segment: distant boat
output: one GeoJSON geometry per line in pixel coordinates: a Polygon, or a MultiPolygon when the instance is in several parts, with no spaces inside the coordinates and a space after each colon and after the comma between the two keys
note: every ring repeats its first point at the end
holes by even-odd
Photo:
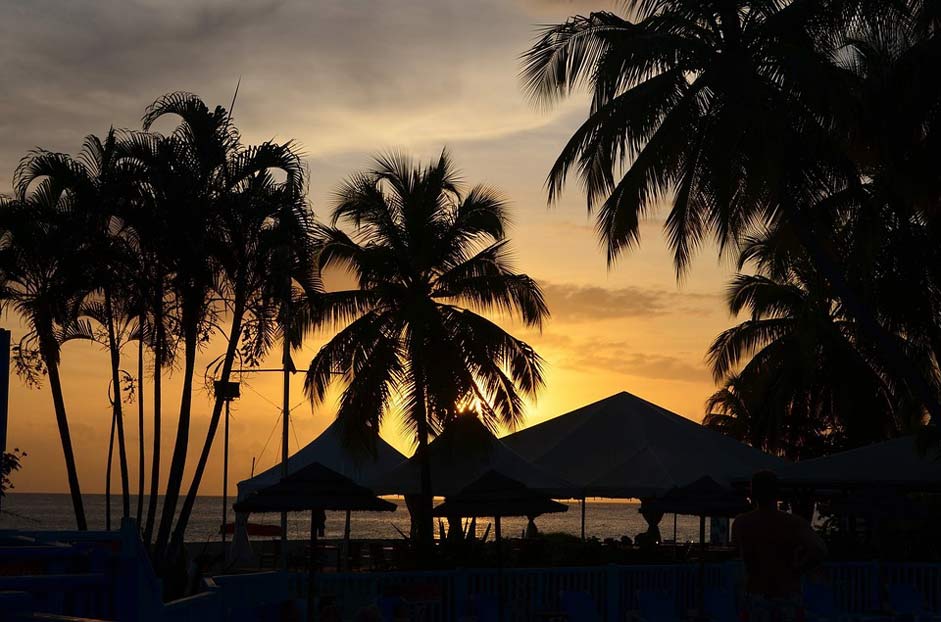
{"type": "MultiPolygon", "coordinates": [[[[277,537],[281,535],[281,530],[279,525],[268,525],[248,522],[246,526],[248,537],[277,537]]],[[[235,526],[235,522],[230,522],[220,527],[220,533],[224,532],[227,536],[234,534],[235,526]]]]}

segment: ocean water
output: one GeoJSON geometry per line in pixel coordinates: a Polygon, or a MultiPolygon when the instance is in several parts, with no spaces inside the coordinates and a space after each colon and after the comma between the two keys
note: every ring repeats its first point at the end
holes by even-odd
{"type": "MultiPolygon", "coordinates": [[[[75,528],[74,515],[69,494],[9,493],[0,504],[0,528],[67,530],[75,528]]],[[[589,499],[586,506],[586,535],[601,538],[618,538],[624,535],[632,537],[646,530],[646,523],[638,513],[639,503],[589,499]]],[[[395,512],[373,513],[353,513],[351,520],[351,534],[353,538],[374,539],[394,539],[400,537],[395,528],[407,533],[409,529],[409,514],[401,497],[387,497],[399,507],[395,512]]],[[[219,540],[219,526],[222,521],[222,497],[204,496],[198,498],[187,529],[187,542],[203,542],[219,540]]],[[[542,533],[557,532],[580,535],[581,503],[572,500],[568,512],[543,515],[535,520],[542,533]]],[[[89,529],[105,529],[105,495],[90,494],[83,497],[89,529]]],[[[309,535],[309,513],[298,512],[288,514],[289,535],[290,539],[307,539],[309,535]]],[[[698,541],[699,522],[697,517],[679,516],[676,524],[678,541],[698,541]]],[[[342,538],[345,515],[338,512],[327,512],[325,538],[342,538]]],[[[501,525],[505,537],[516,537],[524,531],[527,520],[520,518],[503,518],[501,525]]],[[[119,526],[121,513],[120,494],[112,497],[112,528],[119,526]]],[[[255,523],[279,525],[279,516],[275,514],[256,514],[250,520],[255,523]]],[[[660,526],[663,538],[671,540],[673,531],[673,515],[664,516],[660,526]]],[[[478,519],[478,531],[482,534],[491,519],[478,519]]],[[[131,516],[136,514],[136,497],[131,496],[131,516]]],[[[230,508],[229,521],[234,518],[230,508]]],[[[146,514],[147,498],[143,508],[146,514]]]]}

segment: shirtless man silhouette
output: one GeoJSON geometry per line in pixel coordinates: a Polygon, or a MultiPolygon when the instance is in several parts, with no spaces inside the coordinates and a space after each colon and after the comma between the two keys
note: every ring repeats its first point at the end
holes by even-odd
{"type": "Polygon", "coordinates": [[[751,498],[757,508],[737,517],[732,526],[732,541],[741,553],[745,568],[745,610],[747,622],[797,622],[802,619],[800,579],[803,573],[820,564],[826,556],[826,547],[807,521],[795,515],[780,511],[777,507],[778,486],[776,476],[770,472],[759,472],[754,475],[751,485],[751,498]]]}

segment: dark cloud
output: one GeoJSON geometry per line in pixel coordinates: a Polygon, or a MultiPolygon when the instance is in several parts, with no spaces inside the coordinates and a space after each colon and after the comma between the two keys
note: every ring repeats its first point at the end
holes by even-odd
{"type": "Polygon", "coordinates": [[[721,303],[719,295],[669,290],[646,287],[607,288],[589,285],[561,284],[542,281],[541,285],[554,321],[567,322],[582,322],[640,317],[649,318],[666,314],[703,315],[719,309],[721,303]]]}
{"type": "Polygon", "coordinates": [[[84,134],[105,132],[109,126],[137,127],[144,107],[160,94],[173,90],[193,90],[211,104],[229,104],[237,78],[243,79],[235,116],[248,141],[276,138],[299,138],[310,155],[368,152],[398,144],[440,144],[471,136],[503,135],[550,122],[549,117],[534,117],[520,90],[517,77],[518,57],[531,38],[534,18],[521,6],[496,0],[399,0],[391,3],[360,0],[267,0],[248,2],[211,0],[15,0],[5,3],[0,28],[0,83],[0,192],[8,186],[10,173],[21,155],[37,145],[65,151],[77,150],[84,134]]]}

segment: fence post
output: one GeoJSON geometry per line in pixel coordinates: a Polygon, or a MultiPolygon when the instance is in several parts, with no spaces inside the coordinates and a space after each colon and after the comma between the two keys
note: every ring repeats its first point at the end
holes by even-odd
{"type": "Polygon", "coordinates": [[[468,575],[466,570],[462,568],[456,568],[453,572],[453,598],[452,602],[453,608],[451,619],[458,620],[465,616],[467,611],[468,593],[468,575]]]}
{"type": "Polygon", "coordinates": [[[870,611],[880,610],[882,603],[882,587],[884,583],[882,575],[882,567],[878,560],[872,560],[870,574],[871,578],[870,601],[867,604],[870,611]]]}
{"type": "Polygon", "coordinates": [[[606,589],[606,599],[605,618],[607,622],[615,622],[621,618],[620,613],[620,594],[618,578],[618,567],[613,564],[609,564],[605,567],[606,589]]]}
{"type": "Polygon", "coordinates": [[[121,540],[119,570],[120,576],[116,577],[113,584],[116,592],[115,596],[118,619],[122,621],[139,620],[141,611],[139,604],[139,584],[140,560],[137,559],[137,540],[138,536],[135,522],[126,516],[121,523],[120,536],[121,540]]]}

